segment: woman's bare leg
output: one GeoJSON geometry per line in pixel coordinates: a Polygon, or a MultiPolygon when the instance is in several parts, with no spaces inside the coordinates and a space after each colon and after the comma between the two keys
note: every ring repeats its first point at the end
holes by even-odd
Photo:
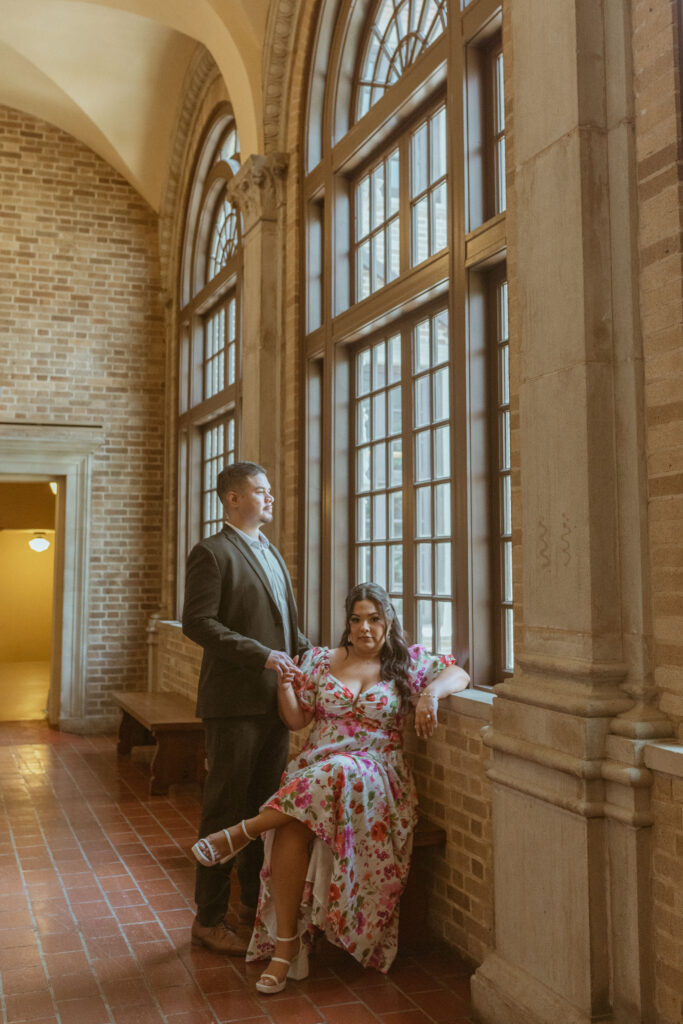
{"type": "MultiPolygon", "coordinates": [[[[271,852],[271,889],[276,919],[277,935],[285,939],[292,937],[294,941],[276,942],[273,955],[290,961],[298,952],[297,923],[308,866],[313,834],[304,824],[290,817],[287,822],[277,828],[271,852]]],[[[264,973],[274,976],[279,983],[286,975],[289,965],[272,961],[264,973]]],[[[263,983],[268,984],[267,977],[263,983]]]]}
{"type": "MultiPolygon", "coordinates": [[[[251,839],[256,839],[261,833],[270,829],[277,829],[288,822],[294,820],[288,815],[270,808],[266,808],[254,817],[244,820],[244,825],[250,840],[246,836],[241,823],[237,823],[227,829],[234,850],[238,851],[248,844],[251,839]]],[[[223,830],[205,837],[222,857],[228,856],[232,851],[223,830]]]]}

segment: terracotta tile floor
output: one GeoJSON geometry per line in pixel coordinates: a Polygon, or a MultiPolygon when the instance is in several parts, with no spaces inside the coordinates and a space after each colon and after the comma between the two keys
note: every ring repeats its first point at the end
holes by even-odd
{"type": "Polygon", "coordinates": [[[463,1024],[469,1019],[469,969],[452,953],[436,950],[399,956],[388,977],[361,968],[349,956],[319,941],[307,981],[289,984],[281,995],[261,997],[252,984],[262,968],[190,946],[194,868],[188,850],[195,837],[199,811],[199,787],[175,787],[168,797],[147,797],[147,765],[142,759],[118,760],[113,737],[77,737],[57,732],[38,722],[0,723],[0,1018],[10,1024],[27,1020],[39,1024],[200,1024],[247,1021],[259,1024],[463,1024]]]}

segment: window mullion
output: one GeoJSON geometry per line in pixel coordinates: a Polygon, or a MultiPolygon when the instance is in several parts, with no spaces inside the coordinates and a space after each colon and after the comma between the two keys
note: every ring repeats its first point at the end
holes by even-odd
{"type": "Polygon", "coordinates": [[[403,464],[403,567],[404,599],[403,626],[412,641],[416,638],[415,568],[414,562],[415,550],[415,501],[412,441],[413,410],[412,393],[412,325],[405,322],[401,330],[402,394],[402,442],[403,464]]]}

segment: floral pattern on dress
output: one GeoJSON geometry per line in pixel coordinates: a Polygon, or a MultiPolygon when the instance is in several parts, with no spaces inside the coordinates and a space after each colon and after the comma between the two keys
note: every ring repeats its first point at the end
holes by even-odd
{"type": "MultiPolygon", "coordinates": [[[[396,954],[398,931],[398,903],[408,876],[417,803],[414,781],[403,752],[401,730],[409,708],[401,700],[392,680],[382,680],[355,696],[329,669],[329,649],[313,648],[303,659],[297,693],[301,707],[314,713],[314,725],[301,752],[292,759],[284,772],[280,789],[264,804],[302,821],[316,836],[300,912],[298,934],[311,936],[317,926],[331,942],[352,954],[362,964],[387,972],[396,954]]],[[[272,956],[275,930],[270,888],[272,833],[266,833],[259,903],[247,960],[272,956]]],[[[433,656],[417,645],[410,648],[411,664],[408,681],[413,705],[423,690],[445,667],[456,664],[452,656],[433,656]]]]}

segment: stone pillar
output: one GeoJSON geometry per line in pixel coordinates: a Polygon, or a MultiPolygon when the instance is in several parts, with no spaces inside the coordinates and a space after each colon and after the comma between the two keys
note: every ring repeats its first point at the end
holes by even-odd
{"type": "Polygon", "coordinates": [[[597,1019],[627,1024],[653,1021],[648,893],[651,777],[640,756],[645,738],[670,734],[669,722],[657,711],[651,673],[642,376],[635,272],[636,240],[629,4],[626,0],[513,0],[510,10],[514,127],[514,183],[509,203],[515,207],[517,310],[511,341],[520,355],[520,415],[523,629],[513,680],[499,687],[486,740],[492,751],[496,949],[476,972],[472,985],[475,1018],[488,1024],[582,1024],[597,1019]]]}
{"type": "MultiPolygon", "coordinates": [[[[281,389],[287,385],[281,378],[280,344],[283,332],[282,269],[284,248],[283,229],[284,183],[288,161],[287,154],[273,153],[268,156],[252,155],[228,184],[228,197],[238,208],[242,216],[243,262],[241,372],[240,451],[243,459],[259,462],[267,468],[276,499],[280,491],[281,389]]],[[[275,500],[275,540],[279,531],[279,502],[275,500]]]]}

